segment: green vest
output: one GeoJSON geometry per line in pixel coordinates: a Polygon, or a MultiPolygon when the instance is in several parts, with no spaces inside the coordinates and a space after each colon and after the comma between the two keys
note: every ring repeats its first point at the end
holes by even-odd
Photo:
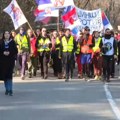
{"type": "Polygon", "coordinates": [[[46,51],[46,52],[50,51],[50,48],[47,46],[51,43],[50,42],[49,38],[47,38],[44,40],[41,38],[38,42],[38,46],[40,46],[37,50],[39,52],[41,52],[46,51]],[[41,45],[41,44],[42,44],[43,45],[41,45]]]}
{"type": "MultiPolygon", "coordinates": [[[[60,41],[58,37],[56,40],[56,45],[59,45],[60,43],[60,41]]],[[[60,48],[61,47],[56,47],[56,50],[59,50],[60,48]]]]}
{"type": "Polygon", "coordinates": [[[28,52],[29,50],[29,45],[28,40],[26,36],[27,35],[22,36],[21,37],[19,33],[16,37],[16,41],[19,46],[20,50],[22,50],[24,52],[28,52]]]}
{"type": "Polygon", "coordinates": [[[65,35],[62,39],[63,52],[72,52],[74,47],[74,37],[72,35],[68,41],[67,43],[67,41],[65,37],[65,35]]]}
{"type": "Polygon", "coordinates": [[[95,47],[94,45],[93,50],[94,52],[98,50],[99,48],[100,50],[99,46],[102,39],[100,38],[99,37],[97,41],[95,41],[95,47]]]}
{"type": "Polygon", "coordinates": [[[76,54],[80,54],[80,44],[78,42],[76,53],[75,51],[76,54]]]}

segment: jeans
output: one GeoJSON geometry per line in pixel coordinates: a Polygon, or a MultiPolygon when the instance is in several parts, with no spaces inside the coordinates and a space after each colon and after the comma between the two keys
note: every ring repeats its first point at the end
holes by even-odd
{"type": "Polygon", "coordinates": [[[36,73],[37,69],[37,57],[30,57],[30,61],[28,61],[28,68],[29,74],[31,74],[34,73],[32,74],[36,73]]]}
{"type": "Polygon", "coordinates": [[[56,74],[61,73],[62,73],[62,62],[60,58],[59,60],[59,50],[55,50],[57,51],[52,51],[51,57],[53,60],[53,67],[54,73],[58,73],[56,74]]]}
{"type": "Polygon", "coordinates": [[[4,81],[5,89],[8,91],[12,91],[12,88],[13,84],[11,79],[7,80],[4,81]]]}
{"type": "Polygon", "coordinates": [[[50,52],[40,52],[39,55],[39,61],[41,65],[41,74],[42,76],[47,75],[48,75],[48,65],[50,57],[50,52]]]}
{"type": "Polygon", "coordinates": [[[25,74],[26,66],[27,62],[28,54],[26,51],[25,53],[19,54],[18,55],[18,59],[21,66],[21,76],[24,76],[25,74]]]}
{"type": "Polygon", "coordinates": [[[78,74],[82,74],[82,68],[81,59],[81,55],[79,54],[77,55],[76,56],[76,61],[78,69],[78,74]]]}
{"type": "Polygon", "coordinates": [[[114,56],[105,56],[104,54],[103,59],[103,74],[104,78],[110,79],[108,78],[110,78],[110,74],[113,68],[112,67],[114,66],[112,66],[114,58],[114,56]]]}
{"type": "Polygon", "coordinates": [[[72,79],[73,75],[73,68],[74,54],[69,52],[67,53],[63,53],[63,65],[64,71],[66,75],[66,78],[69,79],[69,73],[71,73],[70,76],[72,79]]]}

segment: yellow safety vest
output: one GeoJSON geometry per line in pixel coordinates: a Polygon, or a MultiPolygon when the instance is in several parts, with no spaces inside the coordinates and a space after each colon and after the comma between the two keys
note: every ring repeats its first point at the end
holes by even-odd
{"type": "Polygon", "coordinates": [[[62,39],[63,52],[72,52],[74,47],[74,37],[72,35],[68,41],[67,43],[67,41],[65,37],[65,35],[62,39]]]}
{"type": "Polygon", "coordinates": [[[80,44],[78,42],[76,53],[75,51],[76,54],[80,54],[80,44]]]}
{"type": "Polygon", "coordinates": [[[47,37],[44,41],[42,38],[38,41],[38,46],[40,46],[37,51],[40,52],[46,51],[46,52],[50,51],[50,49],[47,45],[46,47],[46,43],[48,46],[50,43],[49,37],[48,39],[47,37]],[[40,45],[43,44],[42,46],[40,45]]]}
{"type": "Polygon", "coordinates": [[[94,53],[95,52],[100,49],[99,46],[102,39],[100,38],[99,37],[97,41],[95,41],[95,46],[93,48],[94,53]]]}
{"type": "Polygon", "coordinates": [[[29,49],[29,45],[28,40],[26,36],[27,35],[22,36],[21,37],[19,33],[16,37],[16,41],[19,46],[19,49],[25,51],[26,53],[29,49]]]}
{"type": "MultiPolygon", "coordinates": [[[[56,45],[59,45],[60,43],[60,41],[58,37],[56,40],[56,45]]],[[[56,47],[56,50],[59,50],[60,48],[61,47],[56,47]]]]}

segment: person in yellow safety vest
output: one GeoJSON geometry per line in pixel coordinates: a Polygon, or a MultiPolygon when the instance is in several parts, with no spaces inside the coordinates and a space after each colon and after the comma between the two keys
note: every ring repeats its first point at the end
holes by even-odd
{"type": "Polygon", "coordinates": [[[95,46],[93,48],[93,60],[94,72],[95,80],[101,80],[102,70],[102,58],[101,51],[99,46],[102,39],[100,36],[100,33],[98,31],[94,31],[93,36],[93,38],[95,42],[95,46]]]}
{"type": "Polygon", "coordinates": [[[52,45],[51,46],[51,41],[47,34],[47,29],[46,28],[42,28],[41,32],[41,36],[38,37],[36,43],[36,45],[35,45],[37,49],[39,58],[39,62],[41,65],[41,75],[43,79],[47,79],[48,75],[48,65],[50,57],[50,49],[52,45]]]}
{"type": "Polygon", "coordinates": [[[51,43],[52,41],[52,46],[51,57],[53,61],[53,65],[52,65],[54,73],[54,76],[57,76],[60,80],[62,77],[61,78],[62,68],[62,63],[60,57],[60,40],[58,34],[58,33],[56,30],[52,32],[51,43]]]}
{"type": "Polygon", "coordinates": [[[30,44],[28,39],[27,38],[25,34],[25,31],[23,27],[21,27],[19,33],[16,35],[15,40],[17,44],[18,52],[18,59],[20,63],[21,67],[21,79],[24,80],[25,78],[25,72],[27,63],[27,59],[29,55],[30,48],[30,44]]]}
{"type": "Polygon", "coordinates": [[[60,50],[61,48],[61,54],[63,62],[63,67],[65,74],[65,78],[66,76],[65,82],[68,82],[69,80],[69,76],[72,80],[73,74],[73,68],[74,54],[76,50],[76,42],[74,38],[71,34],[71,33],[70,29],[65,29],[65,37],[64,35],[61,39],[61,45],[60,50]],[[72,72],[71,73],[71,74],[68,73],[72,72]]]}
{"type": "Polygon", "coordinates": [[[76,55],[76,61],[78,68],[78,78],[82,78],[82,70],[81,57],[81,53],[80,42],[83,36],[83,33],[81,31],[80,34],[78,41],[77,39],[77,49],[75,53],[76,55]]]}

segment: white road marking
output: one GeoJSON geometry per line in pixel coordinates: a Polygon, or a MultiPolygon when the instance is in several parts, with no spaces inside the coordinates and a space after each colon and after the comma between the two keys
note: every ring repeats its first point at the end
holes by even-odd
{"type": "Polygon", "coordinates": [[[107,99],[115,115],[117,119],[118,120],[120,120],[120,111],[118,107],[117,106],[117,105],[114,100],[108,87],[108,84],[105,83],[104,85],[104,89],[106,94],[107,99]]]}

